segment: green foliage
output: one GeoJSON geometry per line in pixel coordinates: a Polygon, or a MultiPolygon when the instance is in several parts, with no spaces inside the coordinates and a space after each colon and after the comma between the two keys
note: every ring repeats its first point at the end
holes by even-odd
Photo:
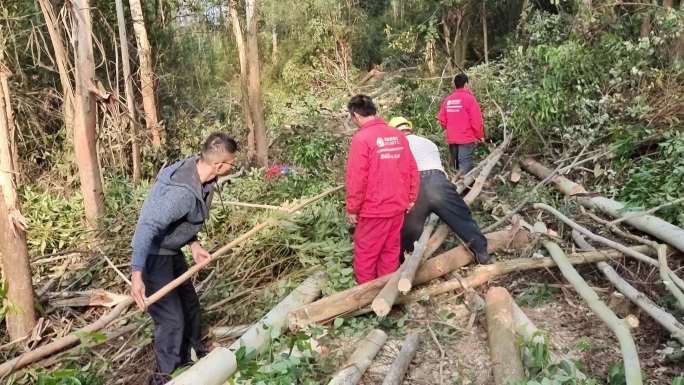
{"type": "Polygon", "coordinates": [[[626,385],[626,379],[624,365],[621,361],[612,365],[609,370],[607,380],[608,385],[626,385]]]}
{"type": "MultiPolygon", "coordinates": [[[[635,161],[628,161],[624,164],[627,169],[627,179],[620,192],[620,198],[624,201],[628,202],[631,208],[651,208],[672,201],[681,197],[681,189],[684,184],[684,133],[676,131],[665,133],[664,139],[658,144],[657,152],[651,155],[642,157],[635,161]]],[[[657,214],[665,219],[681,226],[684,225],[684,215],[683,204],[662,208],[657,214]]]]}
{"type": "Polygon", "coordinates": [[[678,376],[672,379],[672,385],[684,385],[684,376],[678,376]]]}
{"type": "Polygon", "coordinates": [[[8,383],[8,385],[26,385],[30,384],[37,385],[101,385],[105,382],[95,373],[95,368],[92,364],[80,365],[76,363],[69,363],[66,368],[51,371],[47,371],[42,369],[28,371],[21,377],[8,383]]]}
{"type": "Polygon", "coordinates": [[[531,286],[526,288],[517,296],[515,300],[518,305],[522,306],[535,307],[540,306],[548,302],[553,299],[558,290],[550,287],[546,284],[542,286],[531,286]]]}
{"type": "Polygon", "coordinates": [[[10,308],[10,304],[7,297],[8,293],[8,284],[4,277],[0,281],[0,322],[3,322],[6,315],[10,308]]]}
{"type": "Polygon", "coordinates": [[[517,385],[598,385],[597,381],[591,378],[585,379],[579,379],[576,370],[577,364],[566,360],[555,363],[551,362],[548,339],[546,335],[538,331],[529,341],[518,337],[518,341],[524,361],[527,378],[514,384],[517,385]]]}

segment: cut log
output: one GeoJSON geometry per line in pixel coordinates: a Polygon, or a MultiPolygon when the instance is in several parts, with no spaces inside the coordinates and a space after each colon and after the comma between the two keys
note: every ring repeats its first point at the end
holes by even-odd
{"type": "Polygon", "coordinates": [[[398,285],[400,274],[400,269],[394,273],[392,273],[390,278],[371,303],[371,307],[374,313],[379,317],[385,317],[390,311],[398,296],[398,285]]]}
{"type": "Polygon", "coordinates": [[[629,299],[628,299],[621,293],[616,291],[611,293],[609,298],[608,307],[619,316],[623,318],[630,314],[631,314],[633,306],[629,299]]]}
{"type": "MultiPolygon", "coordinates": [[[[343,314],[349,314],[370,304],[375,297],[391,277],[390,274],[321,299],[311,304],[298,309],[289,315],[289,324],[291,329],[295,330],[317,322],[325,322],[343,314]]],[[[466,265],[472,261],[472,256],[462,245],[426,261],[420,266],[414,281],[417,285],[442,276],[456,269],[466,265]]],[[[529,243],[528,233],[524,231],[514,232],[510,230],[487,234],[489,252],[492,253],[507,248],[515,249],[523,247],[529,243]]]]}
{"type": "Polygon", "coordinates": [[[397,287],[402,294],[406,294],[411,290],[417,269],[423,259],[423,255],[428,241],[438,219],[436,215],[432,214],[429,218],[420,238],[419,239],[410,258],[406,260],[400,271],[400,275],[397,287]]]}
{"type": "Polygon", "coordinates": [[[113,307],[127,299],[130,296],[126,295],[112,293],[101,289],[96,289],[88,291],[67,292],[53,293],[46,293],[44,297],[48,299],[48,304],[54,307],[79,307],[96,306],[113,307]]]}
{"type": "MultiPolygon", "coordinates": [[[[599,196],[590,197],[582,196],[577,198],[580,204],[588,208],[598,210],[616,219],[622,219],[635,228],[661,240],[684,252],[684,229],[681,228],[652,215],[643,215],[635,216],[634,213],[626,212],[626,206],[622,203],[614,200],[599,196]]],[[[569,196],[586,193],[584,187],[568,179],[561,176],[555,176],[552,180],[560,191],[569,196]]],[[[530,158],[522,161],[522,166],[529,172],[540,178],[544,178],[549,175],[552,171],[541,164],[530,158]]]]}
{"type": "Polygon", "coordinates": [[[415,355],[420,342],[420,335],[416,331],[407,336],[403,343],[401,350],[388,371],[388,373],[383,382],[382,385],[401,385],[406,372],[410,363],[415,355]]]}
{"type": "MultiPolygon", "coordinates": [[[[671,333],[672,337],[676,339],[684,346],[684,325],[679,322],[674,316],[658,306],[645,295],[639,291],[622,278],[609,264],[600,262],[596,264],[599,269],[614,286],[619,291],[632,301],[636,305],[667,330],[671,333]]],[[[572,237],[576,244],[583,250],[592,250],[594,249],[582,236],[579,232],[573,229],[572,237]]]]}
{"type": "MultiPolygon", "coordinates": [[[[470,206],[475,202],[492,170],[499,160],[510,143],[513,135],[509,135],[504,142],[493,151],[482,163],[482,169],[478,176],[473,181],[471,172],[467,175],[468,181],[464,179],[464,183],[456,187],[460,195],[470,183],[473,183],[471,189],[464,198],[465,203],[470,206]]],[[[437,227],[435,232],[430,239],[425,253],[425,258],[430,258],[435,251],[439,249],[449,233],[449,229],[447,225],[443,223],[437,227]]]]}
{"type": "Polygon", "coordinates": [[[618,339],[623,357],[625,376],[627,385],[641,385],[642,381],[639,358],[635,344],[628,326],[625,321],[617,317],[588,285],[572,266],[565,254],[557,244],[549,241],[544,241],[544,246],[558,266],[564,277],[574,286],[576,291],[585,301],[594,313],[611,329],[618,339]]]}
{"type": "Polygon", "coordinates": [[[308,278],[269,312],[258,322],[253,325],[236,341],[229,348],[221,347],[215,348],[206,356],[201,359],[180,375],[166,385],[194,385],[198,384],[209,385],[222,385],[237,369],[235,352],[243,346],[247,352],[262,352],[269,346],[271,338],[280,333],[287,324],[287,315],[289,311],[312,301],[319,296],[327,277],[324,272],[319,272],[308,278]]]}
{"type": "MultiPolygon", "coordinates": [[[[587,229],[579,225],[549,205],[538,203],[532,205],[538,209],[542,209],[554,215],[555,216],[567,225],[593,240],[623,252],[624,254],[654,266],[659,267],[660,265],[658,261],[649,257],[643,253],[630,248],[619,243],[593,233],[587,229]]],[[[684,282],[673,272],[666,266],[662,266],[670,280],[680,287],[684,287],[684,282]]],[[[666,285],[666,288],[672,292],[676,289],[673,285],[666,285]]]]}
{"type": "Polygon", "coordinates": [[[237,338],[244,334],[252,325],[247,324],[242,325],[228,326],[219,327],[215,327],[210,329],[209,334],[212,338],[218,339],[225,338],[237,338]]]}
{"type": "Polygon", "coordinates": [[[513,325],[512,306],[513,301],[510,295],[506,289],[501,287],[491,287],[486,294],[486,312],[488,339],[494,377],[494,383],[498,385],[507,385],[509,382],[514,383],[524,378],[524,373],[519,351],[516,342],[513,325]]]}
{"type": "Polygon", "coordinates": [[[374,329],[359,343],[359,347],[353,352],[346,364],[331,380],[327,385],[354,385],[359,382],[363,374],[368,368],[379,351],[387,340],[387,336],[382,330],[374,329]]]}

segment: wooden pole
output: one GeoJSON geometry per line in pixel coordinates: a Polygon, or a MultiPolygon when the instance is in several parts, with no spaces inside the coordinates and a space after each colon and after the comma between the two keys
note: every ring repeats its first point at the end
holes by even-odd
{"type": "Polygon", "coordinates": [[[488,338],[490,354],[492,362],[492,369],[494,376],[494,383],[497,385],[505,385],[510,383],[514,383],[524,378],[524,373],[519,350],[516,344],[514,329],[513,325],[512,306],[513,301],[510,295],[506,289],[501,287],[491,287],[486,294],[486,313],[488,338]]]}
{"type": "Polygon", "coordinates": [[[574,287],[577,292],[585,301],[591,309],[613,332],[619,341],[623,357],[625,374],[626,381],[627,385],[642,385],[642,380],[640,366],[637,349],[628,326],[624,320],[619,319],[588,285],[572,266],[562,249],[556,244],[549,241],[544,241],[544,246],[548,251],[563,275],[574,287]]]}
{"type": "Polygon", "coordinates": [[[401,350],[388,371],[382,385],[401,385],[408,367],[414,356],[420,343],[420,335],[415,332],[408,334],[403,343],[401,350]]]}
{"type": "Polygon", "coordinates": [[[331,380],[327,385],[354,385],[359,382],[363,374],[368,368],[379,351],[387,340],[387,336],[382,330],[374,329],[361,341],[358,343],[358,347],[352,354],[346,364],[331,380]]]}

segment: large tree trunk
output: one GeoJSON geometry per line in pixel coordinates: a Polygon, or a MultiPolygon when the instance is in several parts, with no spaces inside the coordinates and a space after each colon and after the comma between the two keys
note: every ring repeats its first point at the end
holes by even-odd
{"type": "Polygon", "coordinates": [[[119,36],[121,48],[122,62],[125,90],[125,95],[126,99],[132,144],[132,156],[133,178],[134,183],[138,183],[141,177],[141,170],[140,149],[137,134],[137,124],[135,118],[135,103],[132,78],[130,67],[130,61],[128,49],[128,44],[123,4],[123,0],[116,0],[116,6],[119,36]]]}
{"type": "Polygon", "coordinates": [[[513,301],[510,295],[506,289],[501,287],[493,287],[488,290],[486,297],[486,313],[488,338],[490,354],[492,361],[492,369],[494,376],[494,383],[497,385],[504,385],[516,382],[524,378],[524,373],[518,347],[516,343],[513,319],[513,301]]]}
{"type": "Polygon", "coordinates": [[[140,0],[129,0],[130,9],[136,38],[139,58],[140,84],[147,129],[151,131],[153,146],[158,149],[161,148],[162,134],[157,111],[154,88],[154,81],[155,83],[153,68],[151,50],[144,21],[144,16],[140,0]]]}
{"type": "Polygon", "coordinates": [[[278,26],[274,25],[271,27],[272,43],[272,57],[271,59],[274,64],[277,61],[278,51],[278,36],[277,27],[278,26]]]}
{"type": "Polygon", "coordinates": [[[222,385],[237,369],[237,364],[235,354],[237,350],[244,346],[248,353],[253,351],[262,352],[269,346],[272,336],[286,330],[287,324],[287,314],[292,310],[298,307],[311,302],[319,296],[328,276],[323,272],[318,272],[307,279],[263,317],[260,321],[251,326],[243,335],[228,348],[223,347],[215,348],[206,356],[180,375],[172,380],[168,385],[193,385],[197,384],[210,385],[222,385]]]}
{"type": "MultiPolygon", "coordinates": [[[[576,198],[580,204],[586,208],[598,210],[614,218],[618,218],[629,224],[637,229],[653,236],[671,245],[684,253],[684,230],[655,216],[641,212],[637,217],[635,213],[627,212],[624,203],[600,196],[587,197],[581,196],[576,198]]],[[[569,196],[586,193],[584,187],[562,176],[554,176],[551,180],[561,192],[569,196]]],[[[528,157],[521,164],[524,169],[543,180],[553,172],[543,165],[528,157]]]]}
{"type": "Polygon", "coordinates": [[[35,325],[35,316],[31,275],[25,233],[15,183],[12,149],[13,138],[10,134],[13,123],[11,116],[8,112],[12,107],[9,97],[9,88],[7,79],[10,74],[4,63],[3,53],[0,49],[0,85],[2,89],[0,93],[0,243],[0,251],[2,259],[2,268],[8,287],[7,299],[14,306],[8,311],[6,320],[8,332],[11,340],[17,340],[27,336],[35,325]]]}
{"type": "Polygon", "coordinates": [[[249,161],[253,160],[256,154],[255,138],[254,134],[255,130],[249,98],[248,71],[245,42],[237,11],[237,0],[231,0],[229,3],[229,14],[238,52],[240,68],[240,85],[243,113],[248,131],[247,140],[247,157],[249,161]]]}
{"type": "Polygon", "coordinates": [[[74,141],[75,150],[88,227],[96,228],[105,211],[101,177],[96,148],[97,135],[96,128],[96,103],[95,96],[91,91],[94,86],[95,71],[91,37],[92,33],[89,0],[77,0],[73,2],[76,19],[74,35],[77,40],[76,67],[75,75],[76,81],[75,106],[74,141]]]}
{"type": "Polygon", "coordinates": [[[74,92],[68,72],[68,61],[63,38],[60,30],[58,21],[51,3],[49,0],[39,0],[40,6],[46,23],[53,49],[62,88],[63,98],[63,121],[68,139],[73,139],[74,102],[74,92]]]}
{"type": "Polygon", "coordinates": [[[266,137],[266,130],[263,109],[262,95],[260,79],[260,65],[259,60],[256,0],[246,0],[246,55],[248,66],[248,71],[249,79],[248,86],[250,107],[254,124],[254,130],[257,160],[261,166],[266,167],[268,164],[268,145],[266,137]]]}
{"type": "Polygon", "coordinates": [[[577,292],[585,301],[592,311],[611,329],[618,339],[623,356],[624,368],[625,376],[627,385],[642,385],[642,380],[637,349],[628,326],[624,320],[618,318],[605,303],[603,303],[595,292],[583,279],[570,263],[566,255],[558,245],[549,241],[545,241],[544,245],[555,262],[563,275],[573,286],[577,292]]]}
{"type": "MultiPolygon", "coordinates": [[[[372,301],[393,275],[389,274],[341,292],[336,293],[296,310],[290,314],[290,329],[298,329],[317,322],[324,322],[343,314],[351,313],[371,303],[372,301]]],[[[459,246],[435,257],[426,261],[419,268],[414,280],[417,285],[445,275],[456,269],[466,265],[472,261],[472,256],[464,246],[459,246]]],[[[519,248],[528,243],[529,239],[526,232],[502,231],[487,234],[489,252],[493,252],[507,248],[519,248]]]]}

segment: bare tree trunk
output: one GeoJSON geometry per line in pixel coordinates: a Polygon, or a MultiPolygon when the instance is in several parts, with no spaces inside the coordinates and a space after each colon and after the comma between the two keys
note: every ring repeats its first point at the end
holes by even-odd
{"type": "Polygon", "coordinates": [[[147,128],[151,131],[153,146],[158,150],[161,146],[161,138],[162,132],[158,116],[155,97],[154,86],[155,81],[152,63],[151,50],[144,21],[144,17],[141,5],[140,0],[129,0],[130,9],[138,48],[141,92],[143,100],[143,106],[147,128]]]}
{"type": "Polygon", "coordinates": [[[416,332],[411,332],[406,338],[403,343],[401,350],[398,354],[397,357],[388,371],[382,385],[401,385],[409,365],[415,355],[420,342],[420,335],[416,332]]]}
{"type": "Polygon", "coordinates": [[[91,38],[92,34],[89,0],[75,0],[73,2],[76,19],[74,35],[77,40],[76,65],[75,77],[76,81],[74,135],[74,144],[86,214],[86,220],[89,228],[96,228],[100,219],[104,216],[104,199],[101,178],[96,149],[97,134],[96,129],[96,104],[95,95],[91,93],[95,71],[91,38]]]}
{"type": "Polygon", "coordinates": [[[651,18],[650,11],[651,10],[647,9],[646,10],[642,15],[641,19],[640,34],[640,38],[644,38],[649,36],[652,29],[651,22],[651,18]]]}
{"type": "Polygon", "coordinates": [[[246,0],[246,55],[247,59],[249,80],[248,85],[250,107],[254,124],[254,130],[257,160],[261,166],[267,167],[268,163],[268,153],[264,115],[263,111],[262,96],[260,80],[260,68],[258,46],[258,40],[256,0],[246,0]]]}
{"type": "Polygon", "coordinates": [[[63,117],[67,138],[73,138],[74,100],[74,91],[68,73],[68,61],[64,41],[61,34],[58,21],[51,3],[49,0],[39,0],[40,5],[46,24],[52,44],[61,84],[63,96],[63,117]]]}
{"type": "Polygon", "coordinates": [[[124,81],[126,99],[132,144],[132,154],[133,180],[136,184],[140,181],[141,175],[141,166],[140,151],[137,133],[137,124],[135,114],[134,95],[130,65],[130,61],[128,49],[128,44],[123,4],[123,0],[116,0],[116,6],[118,26],[119,36],[121,48],[122,62],[124,81]]]}
{"type": "Polygon", "coordinates": [[[374,329],[362,340],[357,343],[357,348],[349,358],[347,362],[340,371],[339,370],[327,385],[354,385],[359,383],[364,373],[370,366],[374,358],[387,340],[387,336],[381,329],[374,329]]]}
{"type": "Polygon", "coordinates": [[[485,61],[488,65],[489,60],[488,49],[488,37],[487,22],[486,5],[486,1],[482,0],[482,9],[481,16],[483,31],[483,43],[485,61]]]}
{"type": "Polygon", "coordinates": [[[278,53],[278,37],[277,26],[273,25],[271,29],[272,41],[272,62],[275,63],[277,59],[278,53]]]}
{"type": "Polygon", "coordinates": [[[26,337],[32,330],[35,325],[35,314],[33,298],[32,280],[26,243],[26,236],[18,198],[15,186],[15,170],[13,166],[12,144],[14,140],[10,135],[12,122],[9,118],[14,115],[7,112],[12,109],[7,78],[9,73],[4,64],[4,53],[0,51],[0,84],[2,88],[0,95],[0,242],[0,251],[2,255],[2,268],[8,287],[7,297],[13,308],[8,311],[6,320],[8,333],[12,341],[26,337]]]}
{"type": "Polygon", "coordinates": [[[253,160],[256,154],[254,134],[255,129],[249,100],[248,71],[246,53],[245,42],[237,11],[237,0],[231,0],[229,3],[229,11],[231,23],[237,47],[240,66],[240,84],[243,113],[248,130],[247,140],[248,148],[247,156],[249,161],[253,160]]]}

